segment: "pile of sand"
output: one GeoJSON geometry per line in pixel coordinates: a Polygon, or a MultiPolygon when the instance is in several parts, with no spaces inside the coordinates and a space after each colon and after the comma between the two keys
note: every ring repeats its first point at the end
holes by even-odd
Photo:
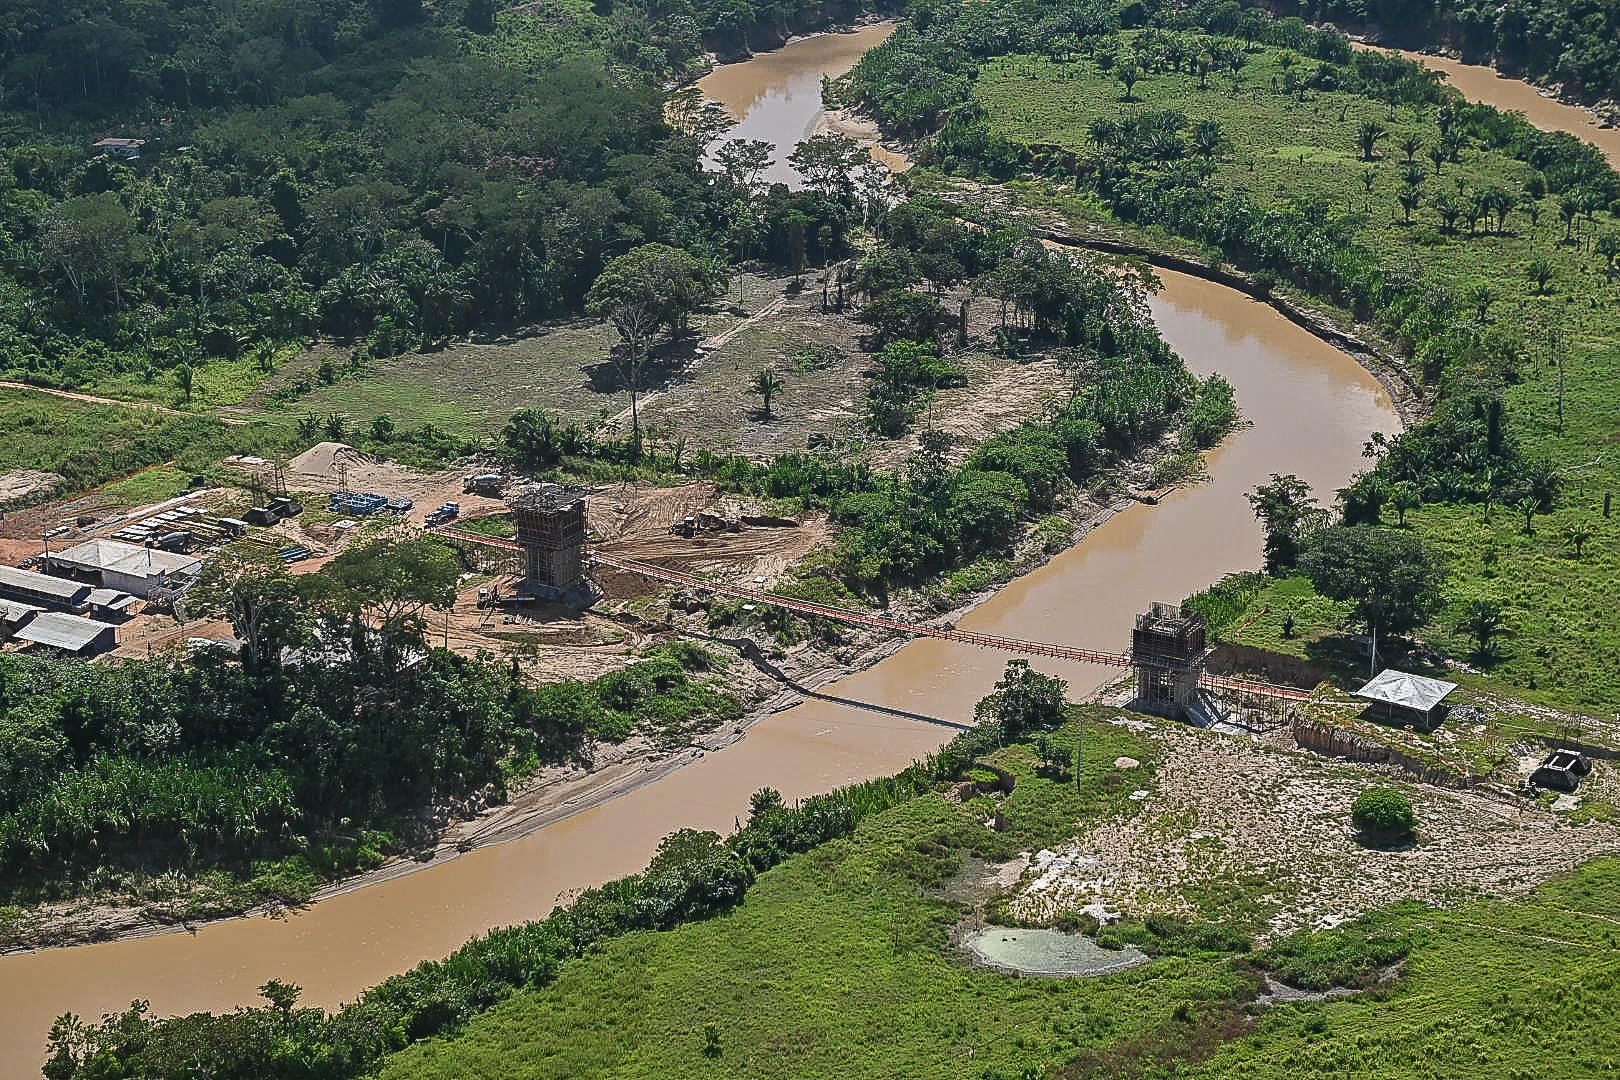
{"type": "Polygon", "coordinates": [[[308,475],[323,476],[336,472],[339,466],[347,469],[365,465],[374,465],[380,461],[377,457],[340,442],[327,441],[317,444],[291,461],[288,465],[292,472],[308,475]]]}

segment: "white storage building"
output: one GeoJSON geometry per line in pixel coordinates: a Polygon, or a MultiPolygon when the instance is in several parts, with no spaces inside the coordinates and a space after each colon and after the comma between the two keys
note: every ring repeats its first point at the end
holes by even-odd
{"type": "Polygon", "coordinates": [[[192,579],[202,566],[201,560],[187,555],[105,539],[93,539],[50,556],[50,563],[55,572],[91,582],[105,589],[117,590],[146,599],[154,589],[172,587],[192,579]]]}

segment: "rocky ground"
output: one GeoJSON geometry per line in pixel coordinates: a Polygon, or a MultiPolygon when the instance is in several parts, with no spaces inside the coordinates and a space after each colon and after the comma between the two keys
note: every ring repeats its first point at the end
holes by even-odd
{"type": "MultiPolygon", "coordinates": [[[[1355,765],[1282,747],[1286,729],[1267,743],[1169,724],[1152,724],[1152,734],[1163,749],[1151,780],[1143,777],[1140,814],[1104,822],[1069,845],[1031,855],[1010,910],[1025,919],[1046,921],[1067,910],[1087,910],[1095,915],[1164,913],[1215,918],[1250,913],[1259,918],[1269,938],[1299,929],[1329,927],[1404,897],[1442,905],[1472,895],[1518,893],[1593,857],[1620,855],[1620,828],[1611,822],[1581,819],[1580,798],[1563,800],[1556,811],[1530,800],[1416,784],[1390,768],[1355,765]],[[1417,844],[1387,851],[1362,844],[1349,822],[1349,809],[1357,794],[1374,784],[1390,784],[1406,791],[1419,817],[1421,834],[1417,844]]],[[[1585,800],[1611,800],[1620,787],[1609,764],[1601,761],[1580,792],[1585,800]]]]}

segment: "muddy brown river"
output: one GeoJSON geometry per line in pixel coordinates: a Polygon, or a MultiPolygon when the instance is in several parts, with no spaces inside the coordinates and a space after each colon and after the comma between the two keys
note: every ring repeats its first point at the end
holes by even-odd
{"type": "MultiPolygon", "coordinates": [[[[305,1003],[333,1006],[423,959],[440,957],[488,928],[541,917],[570,892],[640,869],[660,837],[683,825],[729,831],[755,789],[772,785],[791,798],[895,771],[949,739],[1000,674],[1008,657],[933,640],[911,643],[886,661],[824,689],[825,696],[761,721],[739,742],[647,786],[506,844],[484,849],[330,899],[283,918],[239,919],[153,937],[0,957],[0,1078],[37,1078],[45,1034],[54,1016],[69,1010],[91,1019],[144,997],[158,1014],[227,1009],[256,1000],[256,986],[275,976],[305,987],[305,1003]]],[[[1249,425],[1210,455],[1210,482],[1175,492],[1156,507],[1132,506],[1096,529],[1083,543],[1002,590],[959,620],[964,629],[1116,649],[1126,646],[1131,617],[1153,600],[1176,601],[1229,572],[1259,563],[1260,534],[1243,494],[1273,472],[1297,472],[1327,500],[1363,462],[1360,449],[1372,431],[1394,431],[1399,421],[1379,384],[1350,358],[1249,297],[1200,279],[1164,272],[1165,289],[1150,305],[1167,339],[1200,374],[1218,371],[1233,383],[1249,425]]],[[[853,62],[859,35],[811,39],[723,72],[742,93],[774,110],[772,90],[784,78],[819,85],[820,74],[853,62]],[[760,72],[750,88],[745,68],[760,72]]],[[[1068,680],[1076,697],[1119,674],[1109,669],[1038,663],[1068,680]]],[[[783,129],[752,129],[790,144],[803,135],[798,119],[779,113],[783,129]]]]}
{"type": "MultiPolygon", "coordinates": [[[[893,23],[875,23],[847,33],[824,34],[799,40],[771,53],[759,54],[747,62],[720,66],[696,84],[705,97],[721,104],[739,122],[725,134],[726,139],[767,141],[776,148],[772,164],[762,176],[766,182],[798,183],[799,176],[786,161],[797,143],[827,127],[827,114],[822,104],[821,87],[823,78],[834,79],[851,70],[865,52],[886,40],[896,30],[893,23]]],[[[902,158],[873,147],[874,155],[894,168],[904,163],[902,158]]],[[[863,132],[848,131],[857,137],[863,132]]]]}
{"type": "Polygon", "coordinates": [[[1466,64],[1458,60],[1402,50],[1380,50],[1393,51],[1406,58],[1445,75],[1445,82],[1459,90],[1470,101],[1487,103],[1501,110],[1522,112],[1533,125],[1544,129],[1565,131],[1597,146],[1613,167],[1620,170],[1620,128],[1602,127],[1597,117],[1589,111],[1541,94],[1536,86],[1521,80],[1502,75],[1489,66],[1466,64]]]}

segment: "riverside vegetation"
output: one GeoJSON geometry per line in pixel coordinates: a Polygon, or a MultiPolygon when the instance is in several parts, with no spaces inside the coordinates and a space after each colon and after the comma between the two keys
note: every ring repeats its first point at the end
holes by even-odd
{"type": "Polygon", "coordinates": [[[489,658],[463,658],[428,646],[425,615],[451,600],[460,566],[436,540],[401,544],[374,543],[345,552],[321,573],[294,578],[276,560],[224,556],[196,588],[193,602],[231,617],[246,643],[239,661],[222,648],[107,666],[16,656],[0,660],[0,872],[0,944],[31,940],[26,905],[78,898],[138,905],[160,921],[192,920],[233,913],[259,902],[300,903],[322,882],[363,869],[434,834],[429,812],[481,792],[502,799],[507,783],[549,763],[589,760],[591,740],[621,741],[634,731],[689,730],[741,715],[741,703],[710,672],[717,661],[701,649],[677,643],[661,646],[627,667],[592,681],[530,686],[513,668],[489,658]]]}
{"type": "MultiPolygon", "coordinates": [[[[277,561],[235,551],[214,559],[190,599],[195,610],[228,618],[243,645],[239,659],[220,650],[95,669],[74,661],[20,658],[0,724],[12,734],[0,756],[8,781],[0,808],[0,864],[14,875],[0,929],[22,941],[29,931],[28,905],[77,897],[140,903],[161,919],[190,919],[236,911],[262,900],[300,902],[317,885],[432,835],[429,811],[474,798],[500,801],[509,779],[564,760],[588,760],[590,740],[621,741],[636,731],[672,738],[741,714],[742,702],[709,673],[719,662],[704,651],[674,644],[593,682],[531,686],[498,662],[432,650],[427,614],[451,604],[461,567],[437,540],[386,537],[347,549],[318,574],[292,576],[277,561]]],[[[798,570],[786,593],[837,604],[925,584],[964,568],[980,582],[1008,572],[1007,551],[1083,486],[1167,435],[1193,448],[1212,445],[1236,418],[1231,388],[1218,378],[1196,381],[1156,332],[1134,286],[1095,265],[1050,252],[1019,229],[970,230],[927,203],[906,203],[880,216],[866,256],[848,263],[849,286],[860,291],[878,373],[867,394],[866,421],[876,430],[910,428],[935,385],[949,375],[947,312],[937,298],[912,286],[969,278],[1004,304],[1003,348],[1064,350],[1073,380],[1050,414],[992,437],[953,465],[948,441],[923,435],[924,448],[893,474],[837,452],[790,453],[764,462],[701,451],[689,462],[645,444],[635,427],[627,438],[600,437],[542,410],[519,411],[503,434],[514,461],[545,476],[696,475],[800,509],[827,509],[842,527],[832,547],[798,570]]],[[[610,260],[592,291],[610,319],[639,304],[656,315],[639,332],[672,334],[715,286],[710,270],[690,255],[658,244],[610,260]]],[[[712,626],[746,621],[780,637],[833,632],[775,612],[754,614],[721,604],[709,612],[712,626]]],[[[853,193],[809,191],[843,217],[854,213],[853,193]]],[[[221,425],[203,416],[153,420],[160,436],[169,426],[221,425]]],[[[828,255],[843,241],[824,233],[828,255]]]]}
{"type": "MultiPolygon", "coordinates": [[[[1613,419],[1620,407],[1612,379],[1620,328],[1616,305],[1620,180],[1593,147],[1460,98],[1415,64],[1384,54],[1354,51],[1342,34],[1215,4],[1132,7],[1129,29],[1110,9],[1090,8],[1064,21],[1034,2],[993,13],[971,5],[933,7],[858,64],[842,93],[901,133],[938,132],[918,146],[918,160],[948,172],[1014,180],[1005,187],[1022,204],[1123,230],[1147,247],[1167,247],[1246,271],[1257,290],[1274,289],[1367,324],[1389,341],[1426,392],[1425,418],[1405,434],[1369,445],[1371,468],[1340,493],[1316,493],[1349,523],[1412,530],[1450,569],[1446,604],[1419,632],[1424,640],[1490,674],[1462,678],[1563,708],[1605,716],[1620,699],[1620,638],[1608,592],[1620,568],[1614,520],[1600,514],[1606,494],[1620,486],[1613,419]],[[1469,627],[1480,609],[1494,612],[1513,635],[1490,634],[1486,649],[1469,627]]],[[[1326,626],[1303,621],[1318,609],[1289,588],[1250,594],[1259,630],[1289,648],[1330,655],[1345,610],[1329,610],[1326,626]],[[1297,637],[1275,632],[1284,617],[1297,637]]]]}
{"type": "MultiPolygon", "coordinates": [[[[1027,984],[965,969],[945,950],[946,928],[962,911],[933,893],[972,854],[997,858],[1071,835],[1077,821],[1132,811],[1116,755],[1152,760],[1151,744],[1114,725],[1110,710],[1041,718],[1046,744],[989,724],[903,776],[788,807],[762,792],[749,823],[732,837],[676,834],[644,874],[591,892],[544,922],[489,934],[446,960],[386,982],[336,1014],[297,1007],[296,987],[266,984],[266,1008],[154,1021],[141,1006],[96,1025],[65,1017],[54,1033],[48,1075],[188,1075],[201,1061],[217,1076],[355,1076],[377,1068],[384,1053],[468,1025],[456,1040],[428,1044],[386,1064],[396,1075],[465,1075],[509,1056],[513,1038],[535,1048],[525,1075],[688,1074],[700,1068],[802,1075],[889,1075],[902,1052],[940,1076],[1154,1074],[1279,1076],[1452,1063],[1509,1074],[1545,1072],[1547,1048],[1579,1045],[1569,1076],[1597,1070],[1612,1047],[1592,1034],[1616,1003],[1605,959],[1611,863],[1595,863],[1526,901],[1480,900],[1452,913],[1400,906],[1351,926],[1253,951],[1244,924],[1127,923],[1110,934],[1158,957],[1149,967],[1107,980],[1027,984]],[[1024,798],[1003,803],[1008,833],[984,830],[984,805],[948,801],[941,789],[980,757],[1016,773],[1024,798]],[[1246,1011],[1266,970],[1304,987],[1368,986],[1404,956],[1407,980],[1353,1000],[1246,1011]],[[885,1018],[890,1042],[875,1040],[862,1010],[824,1008],[829,980],[885,1018]],[[1082,764],[1069,776],[1051,763],[1078,749],[1082,764]],[[1551,963],[1549,938],[1572,946],[1551,963]],[[796,981],[808,962],[821,979],[796,981]]],[[[1432,546],[1448,527],[1465,538],[1511,493],[1530,532],[1605,472],[1570,453],[1578,432],[1601,434],[1600,384],[1566,353],[1559,412],[1570,438],[1552,438],[1542,362],[1510,364],[1490,309],[1591,268],[1552,235],[1597,227],[1604,204],[1579,193],[1614,194],[1614,179],[1576,146],[1452,102],[1411,67],[1339,53],[1340,39],[1291,23],[1261,23],[1253,41],[1220,39],[1220,10],[1130,5],[1125,29],[1112,6],[1076,9],[1057,21],[1035,4],[1004,9],[934,6],[850,84],[898,130],[923,135],[950,117],[924,154],[951,168],[1007,177],[1033,163],[1063,183],[1026,185],[1018,197],[1085,217],[1105,210],[1223,247],[1222,257],[1383,323],[1438,388],[1433,416],[1347,492],[1345,517],[1375,526],[1405,498],[1384,486],[1412,482],[1422,503],[1399,511],[1432,546]],[[1475,269],[1498,287],[1471,328],[1440,259],[1407,237],[1406,219],[1423,210],[1424,189],[1388,221],[1287,192],[1288,157],[1255,161],[1254,187],[1216,188],[1235,127],[1203,130],[1207,153],[1189,150],[1188,125],[1128,117],[1094,166],[1077,169],[1057,142],[1026,152],[1010,136],[1013,79],[1074,96],[1063,107],[1202,79],[1217,88],[1254,79],[1271,64],[1279,74],[1275,100],[1256,96],[1255,139],[1275,139],[1267,110],[1330,102],[1388,127],[1390,112],[1463,133],[1435,168],[1532,169],[1573,202],[1527,237],[1509,236],[1500,198],[1482,200],[1469,240],[1441,216],[1434,245],[1540,244],[1521,274],[1498,250],[1475,269]],[[1147,74],[1148,42],[1191,37],[1210,42],[1206,53],[1147,74]],[[1319,70],[1345,83],[1299,87],[1319,70]],[[1390,471],[1410,453],[1411,475],[1390,471]]],[[[990,219],[992,263],[971,263],[980,238],[954,228],[952,203],[919,201],[911,211],[937,239],[884,237],[914,264],[873,294],[880,371],[870,415],[880,425],[911,392],[948,377],[941,317],[916,284],[973,277],[1015,268],[1010,347],[1027,334],[1078,347],[1076,388],[1051,424],[1028,425],[995,452],[957,468],[928,448],[900,476],[860,478],[827,456],[795,455],[764,464],[713,456],[703,466],[739,486],[835,508],[851,537],[821,577],[827,586],[877,594],[995,549],[1038,504],[1036,492],[1096,475],[1097,459],[1070,457],[1074,444],[1107,459],[1177,426],[1201,444],[1199,410],[1231,420],[1230,394],[1192,384],[1147,327],[1075,263],[1048,256],[990,219]],[[1059,282],[1055,304],[1039,311],[1049,279],[1059,282]],[[1111,388],[1135,386],[1123,410],[1111,388]]],[[[508,443],[537,466],[660,468],[641,440],[595,442],[555,418],[533,413],[509,428],[508,443]]],[[[1559,664],[1597,664],[1599,607],[1575,613],[1589,624],[1561,629],[1559,664]]],[[[804,265],[807,211],[782,205],[775,234],[783,264],[804,265]]],[[[1379,157],[1389,140],[1361,128],[1329,164],[1379,157]]],[[[1563,346],[1596,348],[1605,329],[1594,315],[1563,346]]],[[[1549,701],[1575,701],[1573,682],[1538,689],[1549,701]]],[[[1551,670],[1515,655],[1498,672],[1551,670]]],[[[1595,573],[1578,588],[1591,598],[1603,581],[1595,573]]],[[[1536,566],[1531,548],[1511,569],[1536,566]]]]}
{"type": "MultiPolygon", "coordinates": [[[[170,402],[180,415],[1,395],[21,435],[0,462],[60,471],[75,488],[169,456],[196,468],[229,448],[275,452],[323,437],[355,440],[411,461],[468,452],[472,444],[425,424],[407,430],[384,415],[355,433],[339,415],[282,424],[226,425],[200,412],[205,384],[215,405],[237,399],[215,376],[252,381],[272,368],[286,341],[318,331],[360,341],[356,363],[486,324],[590,308],[623,338],[612,359],[633,401],[654,348],[713,300],[730,258],[758,257],[801,273],[809,261],[838,265],[868,327],[875,371],[862,419],[881,436],[905,434],[937,385],[951,379],[952,320],[937,294],[966,282],[1000,300],[1002,353],[1060,350],[1073,380],[1050,416],[996,436],[954,464],[939,438],[892,475],[834,449],[761,461],[648,446],[634,418],[629,439],[604,438],[541,410],[519,411],[504,431],[504,450],[523,468],[590,478],[703,474],[730,488],[833,512],[840,539],[789,591],[821,600],[883,595],[966,566],[979,582],[1005,572],[1004,552],[1082,485],[1168,435],[1193,448],[1211,446],[1237,416],[1229,385],[1194,380],[1152,327],[1135,286],[1093,264],[1051,253],[1018,228],[970,229],[924,201],[896,206],[858,183],[861,152],[845,139],[811,139],[794,155],[810,182],[802,192],[759,183],[758,146],[743,145],[719,174],[697,167],[717,119],[682,96],[668,117],[650,81],[684,68],[614,52],[609,20],[576,11],[583,37],[454,24],[455,13],[356,10],[353,31],[311,46],[301,78],[259,86],[184,78],[183,66],[110,68],[81,91],[43,79],[25,107],[41,122],[115,113],[134,123],[175,105],[196,157],[165,144],[136,164],[33,141],[10,151],[12,231],[28,252],[0,293],[33,314],[12,324],[11,375],[170,402]],[[462,97],[431,141],[450,156],[406,164],[397,131],[427,117],[421,94],[440,84],[462,97]],[[570,214],[587,216],[601,234],[555,239],[570,214]],[[367,84],[344,61],[357,48],[378,54],[367,84]],[[384,308],[332,305],[358,288],[384,308]],[[44,420],[70,411],[86,421],[71,433],[44,420]],[[579,131],[612,129],[589,153],[579,131]],[[550,157],[510,159],[517,142],[550,157]],[[330,86],[319,100],[297,96],[313,83],[330,86]]],[[[511,776],[586,754],[589,739],[621,740],[636,729],[675,733],[737,715],[741,703],[704,675],[714,660],[697,650],[666,650],[594,683],[529,687],[499,664],[432,651],[423,620],[449,602],[458,567],[433,541],[365,544],[304,579],[238,554],[217,561],[194,600],[230,621],[244,644],[240,669],[225,655],[131,663],[106,672],[63,661],[18,660],[8,707],[0,861],[14,876],[3,900],[7,933],[26,934],[28,905],[84,896],[147,903],[159,918],[194,918],[307,897],[312,887],[430,834],[429,810],[476,797],[500,799],[511,776]]],[[[228,22],[159,39],[157,50],[227,39],[242,29],[228,22]]],[[[52,35],[19,37],[24,58],[54,47],[52,35]]]]}
{"type": "Polygon", "coordinates": [[[786,806],[770,791],[757,794],[748,822],[729,838],[684,831],[667,838],[644,873],[589,891],[544,921],[490,933],[448,958],[387,981],[336,1013],[297,1006],[297,987],[266,983],[264,1007],[156,1021],[140,1005],[95,1025],[66,1016],[54,1030],[48,1076],[185,1076],[200,1062],[221,1077],[467,1076],[492,1071],[527,1077],[637,1075],[892,1076],[898,1063],[929,1075],[983,1078],[1186,1075],[1272,1077],[1410,1073],[1587,1076],[1616,1050],[1600,1019],[1614,1007],[1612,860],[1595,862],[1519,901],[1481,897],[1448,911],[1401,903],[1332,930],[1302,933],[1255,946],[1253,910],[1209,891],[1202,916],[1122,921],[1100,939],[1142,948],[1150,964],[1105,979],[1019,980],[969,966],[949,943],[949,930],[971,907],[954,889],[983,863],[1059,842],[1090,823],[1139,811],[1132,788],[1151,783],[1156,744],[1139,719],[1106,707],[1058,708],[1062,686],[1016,665],[980,709],[981,725],[902,774],[786,806]],[[1010,772],[1017,786],[996,805],[983,795],[960,799],[958,781],[979,762],[1010,772]],[[1257,1007],[1269,977],[1304,991],[1352,990],[1353,996],[1257,1007]],[[1005,828],[984,827],[997,810],[1005,828]]]}

